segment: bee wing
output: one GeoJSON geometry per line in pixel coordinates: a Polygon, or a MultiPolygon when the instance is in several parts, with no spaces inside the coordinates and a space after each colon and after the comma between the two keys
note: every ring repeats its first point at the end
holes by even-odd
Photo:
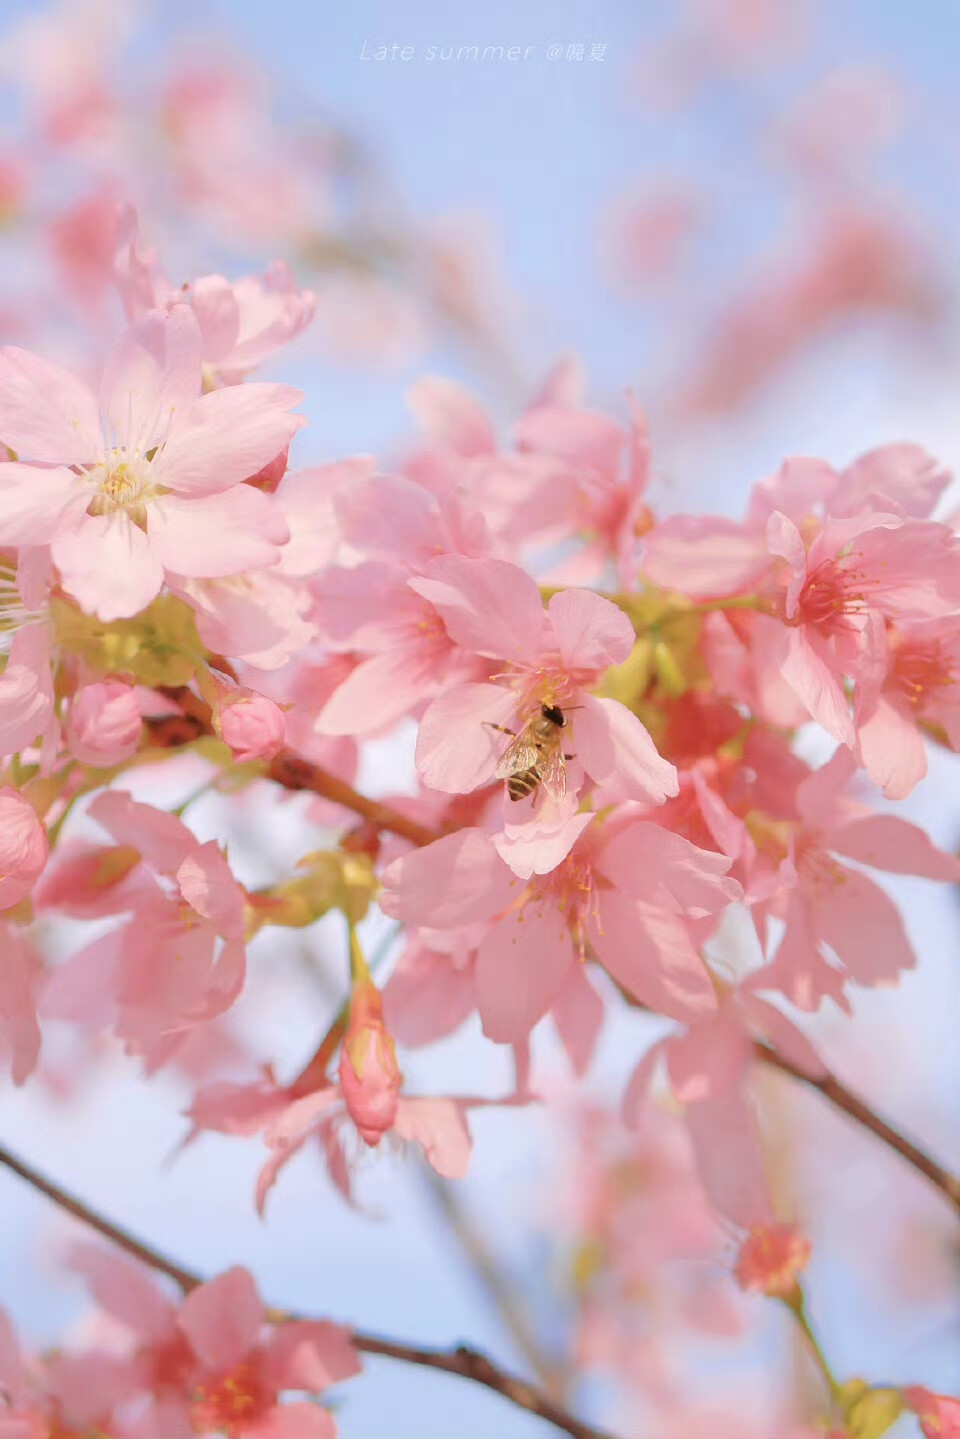
{"type": "Polygon", "coordinates": [[[551,754],[542,774],[542,785],[555,800],[560,801],[564,798],[566,791],[566,775],[564,757],[561,749],[557,747],[551,754]]]}
{"type": "Polygon", "coordinates": [[[540,757],[540,751],[523,733],[514,738],[501,757],[494,772],[496,779],[507,779],[511,776],[528,770],[537,764],[540,757]]]}

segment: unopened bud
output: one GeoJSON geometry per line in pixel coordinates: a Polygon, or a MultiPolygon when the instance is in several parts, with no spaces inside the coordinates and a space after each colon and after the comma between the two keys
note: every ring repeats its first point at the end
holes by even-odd
{"type": "Polygon", "coordinates": [[[224,691],[213,711],[213,728],[230,748],[235,759],[240,762],[261,759],[271,759],[283,748],[285,741],[285,723],[283,712],[272,700],[248,688],[224,691]]]}
{"type": "Polygon", "coordinates": [[[139,748],[142,726],[140,707],[133,687],[119,680],[112,679],[81,686],[73,696],[66,725],[66,740],[72,756],[83,764],[103,768],[118,764],[133,756],[139,748]]]}
{"type": "Polygon", "coordinates": [[[376,1146],[395,1121],[402,1079],[397,1063],[394,1044],[384,1022],[381,995],[374,984],[366,979],[355,986],[351,1000],[350,1024],[341,1049],[339,1072],[341,1088],[348,1111],[362,1139],[370,1146],[376,1146]]]}

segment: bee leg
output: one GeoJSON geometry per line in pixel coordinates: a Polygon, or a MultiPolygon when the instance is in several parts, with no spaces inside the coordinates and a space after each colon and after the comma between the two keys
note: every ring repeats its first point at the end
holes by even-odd
{"type": "Polygon", "coordinates": [[[576,758],[576,755],[571,753],[564,753],[563,757],[565,761],[568,761],[576,758]]]}
{"type": "Polygon", "coordinates": [[[515,731],[496,723],[483,721],[483,724],[487,727],[514,737],[516,733],[515,731]]]}

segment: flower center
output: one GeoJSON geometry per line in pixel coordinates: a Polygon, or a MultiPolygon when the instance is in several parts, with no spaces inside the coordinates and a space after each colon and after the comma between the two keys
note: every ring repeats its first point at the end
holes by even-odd
{"type": "Polygon", "coordinates": [[[26,623],[39,617],[29,613],[23,605],[17,584],[15,567],[4,561],[0,561],[0,653],[8,651],[14,633],[26,623]]]}
{"type": "Polygon", "coordinates": [[[827,560],[808,576],[799,598],[798,620],[803,623],[811,624],[829,636],[850,628],[849,617],[861,613],[865,604],[865,595],[851,588],[858,578],[857,573],[844,569],[836,560],[827,560]]]}
{"type": "Polygon", "coordinates": [[[927,642],[910,641],[900,644],[895,651],[892,668],[892,683],[912,706],[922,707],[934,692],[957,682],[959,675],[953,667],[942,638],[927,642]]]}
{"type": "Polygon", "coordinates": [[[265,1408],[270,1400],[251,1365],[244,1363],[229,1374],[215,1382],[200,1386],[195,1390],[190,1408],[191,1419],[200,1433],[222,1431],[233,1439],[254,1416],[265,1408]]]}
{"type": "Polygon", "coordinates": [[[111,452],[106,461],[99,463],[88,475],[98,487],[86,510],[91,516],[106,515],[123,510],[134,524],[142,529],[146,528],[147,504],[157,491],[150,479],[150,460],[138,453],[129,455],[126,450],[118,449],[111,452]]]}

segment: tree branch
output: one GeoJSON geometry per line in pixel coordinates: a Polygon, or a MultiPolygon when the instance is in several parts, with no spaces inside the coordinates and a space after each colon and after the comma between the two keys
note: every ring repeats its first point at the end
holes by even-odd
{"type": "MultiPolygon", "coordinates": [[[[483,1353],[463,1344],[449,1350],[405,1343],[351,1328],[352,1343],[362,1352],[452,1374],[499,1393],[504,1399],[542,1419],[576,1439],[615,1439],[612,1435],[576,1418],[539,1388],[500,1368],[483,1353]]],[[[107,1218],[0,1145],[0,1164],[42,1193],[71,1216],[89,1226],[152,1269],[168,1277],[186,1294],[205,1281],[107,1218]]],[[[309,1316],[272,1308],[268,1313],[272,1322],[302,1319],[309,1316]]]]}
{"type": "MultiPolygon", "coordinates": [[[[388,805],[367,797],[327,770],[289,750],[284,750],[269,763],[265,777],[291,791],[308,791],[354,812],[375,830],[393,833],[419,847],[429,845],[441,835],[388,805]]],[[[182,707],[183,713],[146,721],[152,744],[161,748],[178,748],[206,735],[214,735],[210,706],[186,686],[163,690],[182,707]]]]}
{"type": "Polygon", "coordinates": [[[938,1189],[956,1210],[960,1213],[960,1179],[952,1174],[912,1141],[895,1129],[831,1074],[819,1078],[811,1076],[767,1045],[757,1042],[754,1046],[755,1053],[768,1065],[819,1091],[832,1105],[843,1112],[898,1154],[938,1189]]]}

